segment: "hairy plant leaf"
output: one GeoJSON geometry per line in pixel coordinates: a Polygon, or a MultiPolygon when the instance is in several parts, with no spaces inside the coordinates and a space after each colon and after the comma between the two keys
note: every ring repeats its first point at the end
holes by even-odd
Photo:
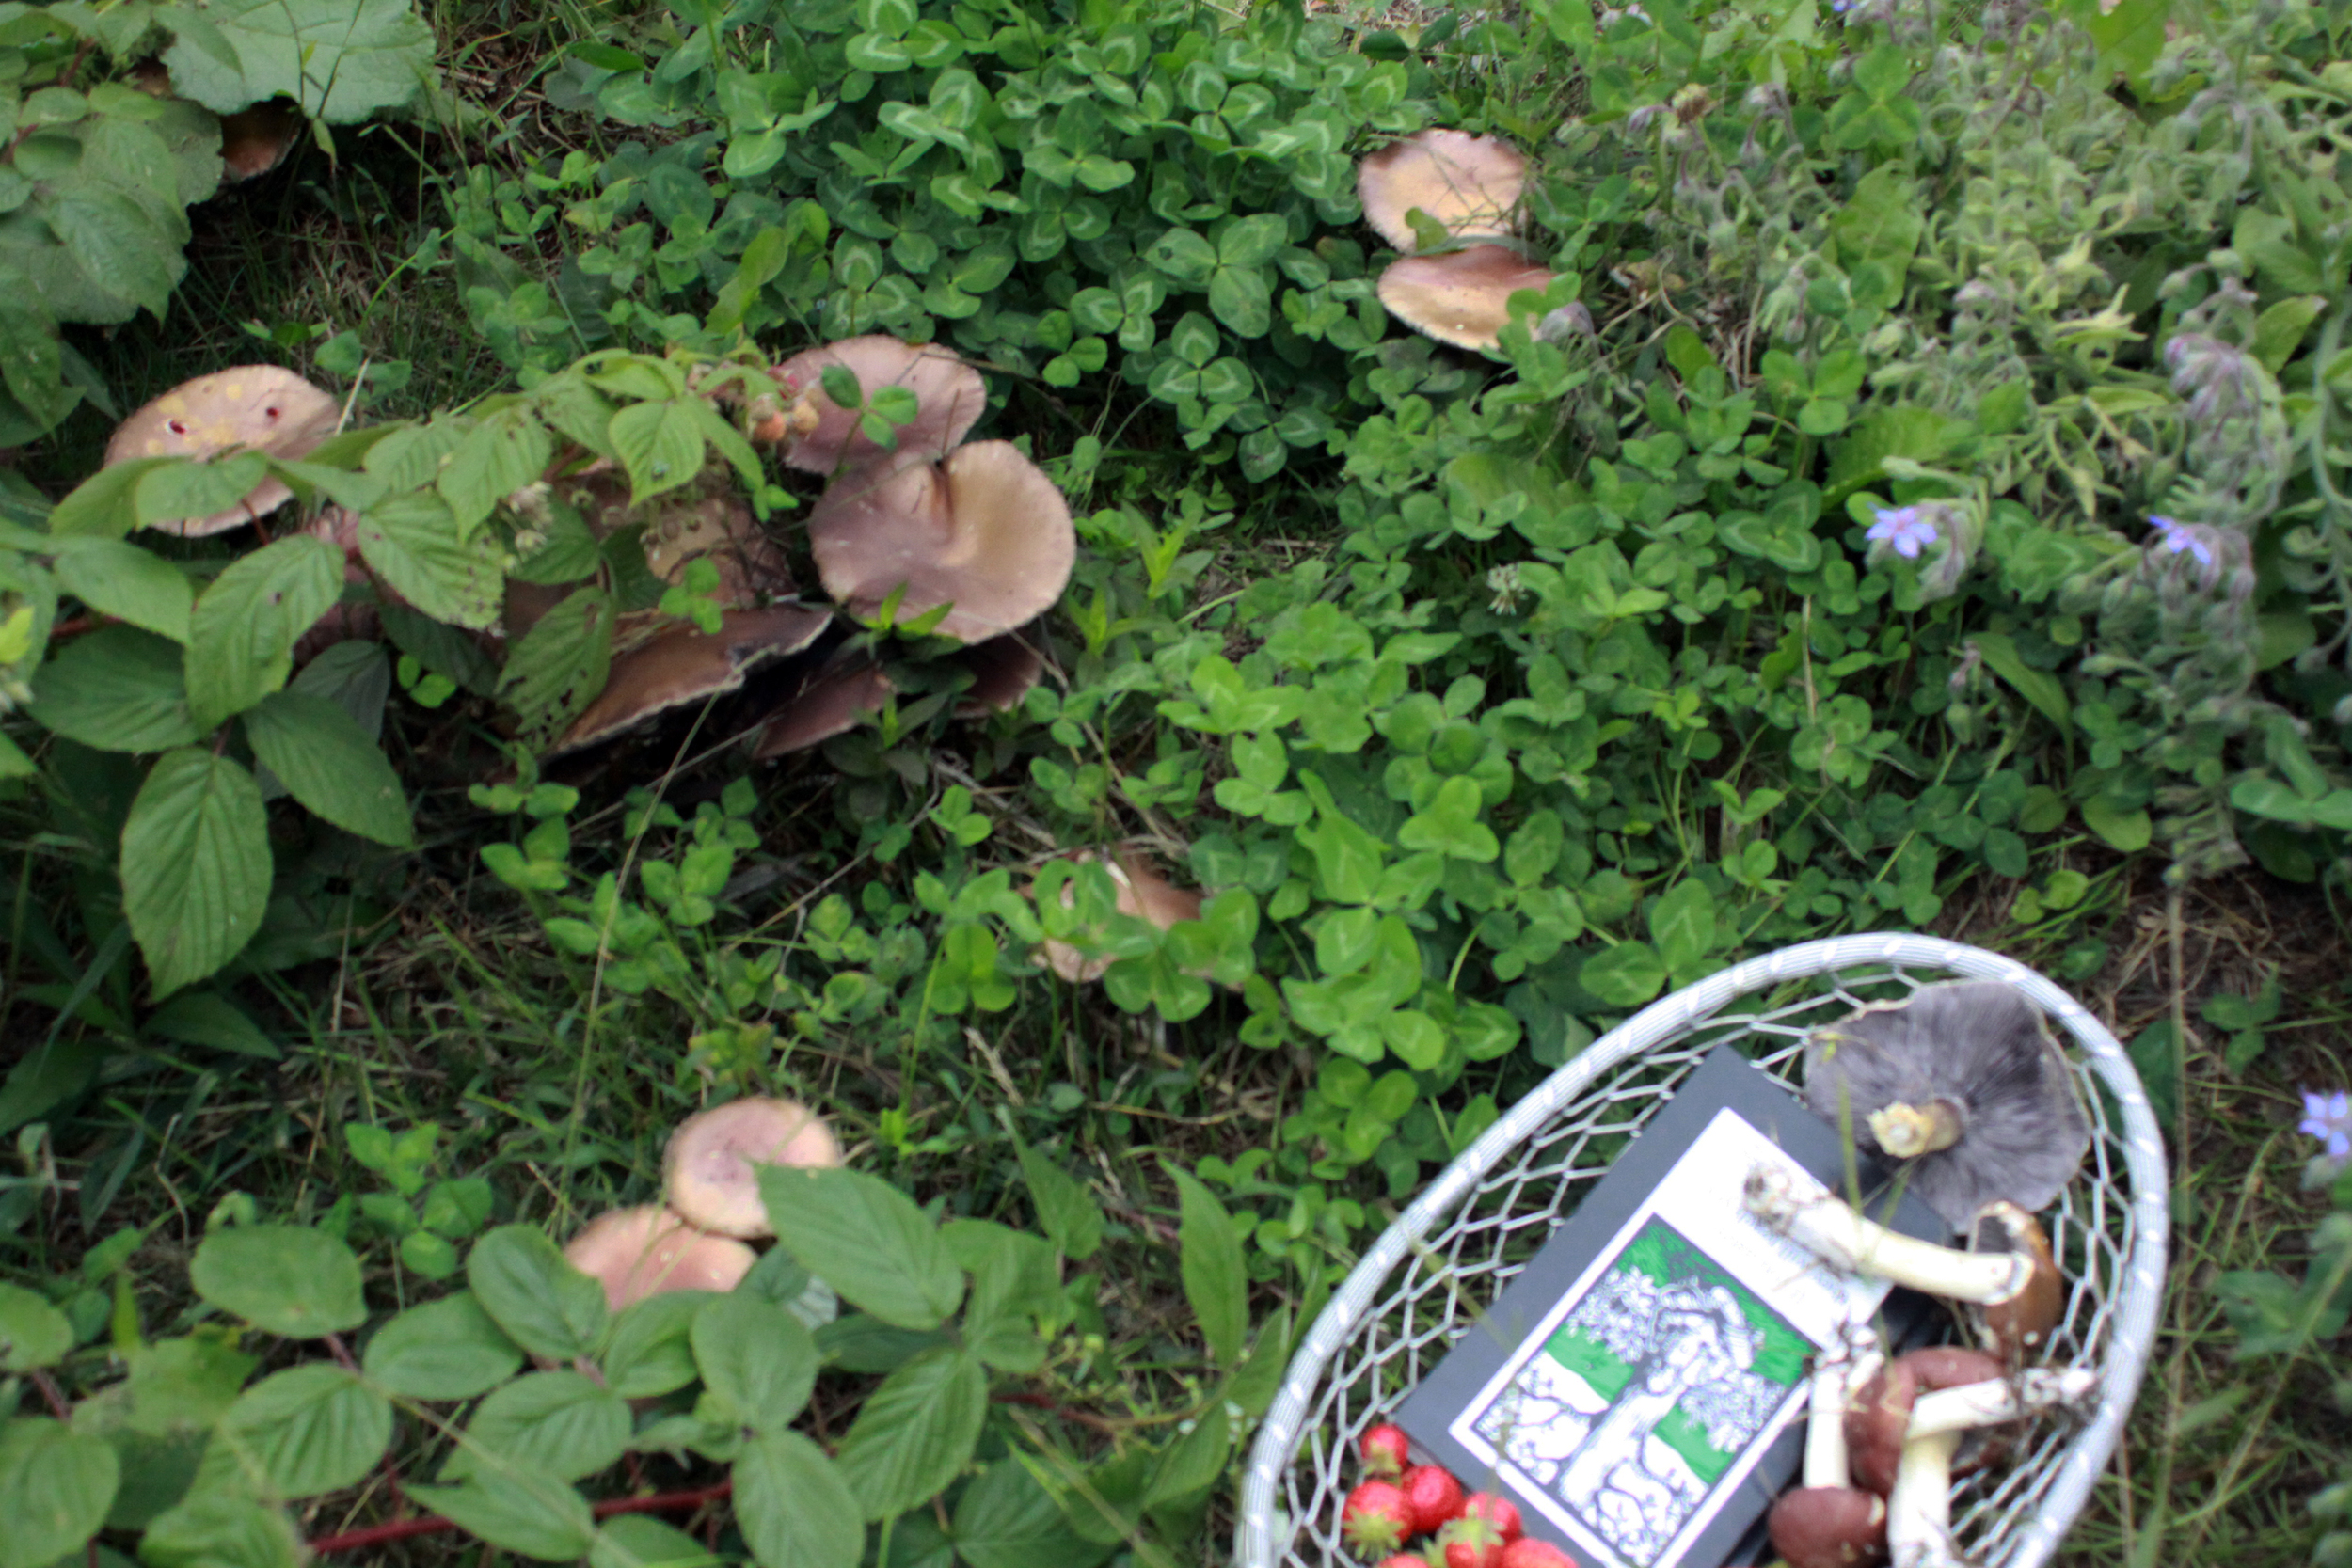
{"type": "Polygon", "coordinates": [[[233,760],[190,747],[167,752],[158,759],[132,804],[123,831],[119,866],[126,915],[149,969],[158,997],[213,973],[238,954],[261,925],[274,875],[265,812],[252,775],[233,760]]]}
{"type": "Polygon", "coordinates": [[[295,1568],[306,1560],[299,1537],[284,1511],[243,1497],[215,1493],[196,1495],[153,1519],[139,1542],[139,1560],[146,1568],[295,1568]]]}
{"type": "Polygon", "coordinates": [[[522,1352],[494,1322],[470,1291],[460,1292],[407,1309],[380,1328],[367,1345],[361,1363],[368,1379],[389,1393],[424,1400],[462,1400],[483,1393],[510,1378],[522,1363],[522,1352]]]}
{"type": "Polygon", "coordinates": [[[733,1467],[734,1501],[744,1536],[763,1568],[855,1568],[862,1556],[866,1536],[858,1499],[844,1481],[838,1465],[811,1440],[796,1431],[783,1430],[758,1435],[745,1444],[733,1467]]]}
{"type": "Polygon", "coordinates": [[[115,1449],[103,1439],[77,1433],[57,1421],[44,1418],[11,1420],[0,1434],[0,1505],[8,1526],[0,1535],[0,1568],[46,1568],[66,1553],[81,1547],[102,1526],[119,1483],[119,1465],[115,1449]]]}
{"type": "Polygon", "coordinates": [[[361,557],[393,590],[428,616],[460,626],[482,630],[497,624],[503,584],[501,548],[491,535],[467,527],[438,495],[413,492],[394,496],[362,515],[357,535],[361,557]]]}
{"type": "Polygon", "coordinates": [[[1110,1554],[1112,1546],[1089,1541],[1071,1528],[1060,1504],[1016,1458],[998,1461],[964,1490],[957,1504],[951,1532],[958,1557],[971,1568],[1092,1568],[1110,1554]]]}
{"type": "Polygon", "coordinates": [[[315,1363],[276,1373],[246,1390],[219,1420],[199,1478],[199,1488],[223,1467],[253,1477],[265,1496],[293,1500],[351,1486],[374,1466],[392,1436],[390,1402],[341,1366],[315,1363]]]}
{"type": "Polygon", "coordinates": [[[628,1439],[631,1416],[623,1398],[576,1370],[532,1373],[496,1389],[481,1402],[466,1430],[466,1440],[451,1456],[442,1475],[445,1480],[474,1478],[494,1486],[512,1465],[572,1481],[617,1462],[628,1439]]]}
{"type": "Polygon", "coordinates": [[[182,4],[163,8],[158,18],[178,35],[164,57],[176,90],[218,114],[229,114],[276,95],[292,96],[309,116],[333,123],[352,122],[412,102],[430,78],[434,51],[433,35],[405,0],[182,0],[182,4]],[[222,45],[236,57],[232,68],[219,57],[222,45]]]}
{"type": "Polygon", "coordinates": [[[513,1553],[540,1560],[568,1562],[587,1554],[594,1544],[596,1525],[587,1501],[571,1487],[543,1474],[510,1469],[500,1472],[494,1481],[470,1481],[455,1486],[415,1486],[408,1495],[421,1506],[445,1515],[473,1536],[513,1553]]]}
{"type": "Polygon", "coordinates": [[[595,587],[577,589],[548,611],[512,647],[500,683],[500,694],[518,714],[525,740],[541,746],[553,739],[603,689],[610,672],[613,629],[613,608],[610,594],[595,587]]]}
{"type": "Polygon", "coordinates": [[[734,1418],[755,1433],[788,1427],[807,1402],[818,1364],[818,1350],[807,1329],[784,1307],[756,1296],[735,1291],[709,1299],[695,1317],[691,1334],[694,1358],[707,1390],[728,1403],[734,1418]]]}
{"type": "Polygon", "coordinates": [[[933,1224],[907,1196],[879,1178],[850,1170],[765,1166],[758,1168],[759,1192],[782,1246],[844,1299],[893,1325],[918,1330],[936,1328],[954,1311],[963,1293],[963,1275],[948,1256],[933,1224]]]}
{"type": "Polygon", "coordinates": [[[480,1304],[503,1331],[529,1354],[560,1360],[591,1354],[603,1336],[610,1316],[602,1286],[572,1266],[544,1233],[528,1226],[511,1225],[492,1229],[476,1243],[467,1260],[468,1281],[480,1304]]]}

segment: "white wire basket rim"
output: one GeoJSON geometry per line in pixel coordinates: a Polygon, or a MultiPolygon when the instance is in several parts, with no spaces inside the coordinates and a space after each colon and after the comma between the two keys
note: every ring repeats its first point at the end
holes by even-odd
{"type": "Polygon", "coordinates": [[[1279,1482],[1305,1437],[1305,1418],[1333,1358],[1379,1298],[1382,1285],[1436,1221],[1464,1201],[1482,1178],[1606,1072],[1640,1053],[1692,1029],[1740,996],[1781,984],[1870,964],[1941,970],[1958,977],[2005,982],[2044,1009],[2112,1097],[2121,1118],[2134,1235],[2116,1304],[2096,1404],[2065,1449],[2058,1473],[2020,1532],[2003,1568],[2042,1568],[2087,1501],[2121,1436],[2148,1361],[2162,1301],[2167,1260],[2169,1180],[2163,1138],[2147,1096],[2123,1047],[2102,1022],[2060,986],[2011,958],[1972,945],[1914,933],[1871,932],[1817,940],[1757,956],[1663,997],[1611,1030],[1528,1093],[1449,1165],[1380,1236],[1332,1296],[1299,1347],[1257,1433],[1244,1477],[1233,1561],[1236,1568],[1276,1568],[1286,1544],[1278,1501],[1279,1482]]]}

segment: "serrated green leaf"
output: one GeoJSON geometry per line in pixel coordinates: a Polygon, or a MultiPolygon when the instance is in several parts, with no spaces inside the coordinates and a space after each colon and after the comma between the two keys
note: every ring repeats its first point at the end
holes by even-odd
{"type": "Polygon", "coordinates": [[[733,1466],[734,1501],[742,1532],[763,1568],[856,1568],[864,1552],[865,1535],[858,1500],[842,1479],[839,1467],[813,1441],[796,1431],[785,1430],[762,1434],[747,1442],[733,1466]]]}
{"type": "Polygon", "coordinates": [[[609,1386],[625,1398],[639,1399],[668,1393],[693,1382],[699,1376],[691,1346],[692,1324],[703,1307],[715,1298],[709,1291],[668,1290],[628,1305],[615,1319],[599,1364],[609,1386]]]}
{"type": "Polygon", "coordinates": [[[363,560],[390,588],[426,614],[446,623],[477,630],[497,625],[503,589],[503,562],[500,544],[490,533],[467,529],[439,495],[414,492],[392,497],[361,515],[356,537],[363,560]]]}
{"type": "Polygon", "coordinates": [[[1111,1545],[1088,1541],[1071,1528],[1061,1506],[1016,1458],[1000,1460],[964,1490],[957,1504],[951,1533],[959,1558],[971,1568],[1091,1568],[1110,1555],[1111,1545]]]}
{"type": "Polygon", "coordinates": [[[56,1365],[74,1346],[72,1323],[40,1294],[19,1286],[0,1284],[0,1370],[20,1372],[56,1365]]]}
{"type": "Polygon", "coordinates": [[[1218,1199],[1190,1174],[1171,1164],[1168,1168],[1180,1192],[1180,1270],[1185,1295],[1207,1345],[1220,1365],[1231,1369],[1239,1359],[1248,1327],[1248,1273],[1242,1250],[1226,1210],[1218,1199]]]}
{"type": "Polygon", "coordinates": [[[445,1515],[468,1532],[494,1545],[533,1560],[567,1562],[588,1554],[594,1544],[596,1528],[589,1504],[577,1491],[543,1474],[509,1469],[501,1471],[494,1481],[469,1481],[453,1487],[418,1486],[409,1489],[409,1497],[420,1506],[445,1515]]]}
{"type": "Polygon", "coordinates": [[[908,1196],[879,1178],[851,1170],[761,1166],[757,1173],[762,1198],[782,1247],[846,1300],[887,1323],[915,1330],[936,1328],[954,1311],[963,1293],[963,1275],[948,1256],[933,1224],[908,1196]]]}
{"type": "Polygon", "coordinates": [[[100,751],[151,752],[192,744],[201,736],[188,712],[181,647],[165,638],[126,626],[103,627],[70,642],[36,673],[28,713],[47,729],[100,751]]]}
{"type": "Polygon", "coordinates": [[[309,116],[333,123],[355,122],[414,101],[431,75],[434,36],[405,0],[186,0],[158,15],[178,36],[164,56],[176,90],[217,114],[227,114],[278,94],[294,97],[309,116]],[[219,57],[223,49],[235,55],[233,69],[219,57]]]}
{"type": "Polygon", "coordinates": [[[1027,1189],[1038,1214],[1039,1223],[1061,1255],[1075,1260],[1091,1257],[1101,1244],[1104,1223],[1103,1212],[1082,1186],[1046,1156],[1021,1142],[1017,1149],[1027,1189]]]}
{"type": "Polygon", "coordinates": [[[521,1366],[522,1353],[490,1317],[470,1291],[463,1291],[412,1307],[391,1320],[370,1339],[362,1358],[363,1371],[373,1384],[389,1393],[410,1398],[441,1401],[472,1398],[504,1382],[521,1366]]]}
{"type": "Polygon", "coordinates": [[[342,705],[326,698],[281,690],[244,713],[241,723],[257,760],[281,781],[296,800],[323,819],[358,835],[396,847],[409,847],[416,842],[405,791],[384,752],[342,705]]]}
{"type": "Polygon", "coordinates": [[[987,1379],[979,1361],[959,1349],[945,1347],[922,1354],[892,1373],[869,1395],[836,1452],[866,1520],[880,1520],[904,1513],[935,1497],[971,1461],[987,1408],[987,1379]]]}
{"type": "Polygon", "coordinates": [[[391,1437],[392,1413],[389,1402],[342,1367],[322,1364],[293,1368],[270,1376],[245,1392],[219,1420],[198,1483],[230,1466],[250,1478],[264,1496],[290,1501],[353,1485],[377,1464],[391,1437]]]}
{"type": "Polygon", "coordinates": [[[573,1268],[548,1238],[532,1227],[512,1225],[492,1229],[476,1243],[467,1260],[468,1280],[480,1305],[510,1338],[530,1354],[562,1361],[593,1354],[607,1326],[610,1313],[602,1285],[573,1268]]]}
{"type": "Polygon", "coordinates": [[[234,760],[184,747],[159,756],[131,807],[123,832],[119,867],[126,915],[149,969],[158,997],[213,973],[237,955],[262,924],[274,871],[265,812],[254,779],[234,760]]]}
{"type": "Polygon", "coordinates": [[[641,505],[647,498],[690,483],[701,470],[704,460],[704,442],[698,420],[691,410],[677,403],[649,402],[628,405],[613,416],[609,428],[610,439],[631,482],[630,505],[641,505]]]}
{"type": "Polygon", "coordinates": [[[521,408],[507,408],[482,420],[463,439],[439,475],[437,487],[454,515],[461,533],[469,536],[506,497],[539,479],[551,458],[551,445],[545,427],[521,408]]]}
{"type": "Polygon", "coordinates": [[[730,1405],[734,1418],[755,1433],[782,1429],[798,1417],[809,1398],[819,1361],[816,1345],[805,1326],[784,1307],[761,1297],[737,1292],[716,1296],[704,1305],[692,1323],[691,1340],[695,1361],[707,1388],[730,1405]]]}
{"type": "Polygon", "coordinates": [[[612,601],[601,589],[587,586],[574,591],[539,619],[511,649],[500,684],[500,694],[517,712],[526,742],[540,747],[552,740],[603,689],[610,672],[613,626],[612,601]]]}
{"type": "Polygon", "coordinates": [[[80,599],[89,609],[183,643],[188,640],[195,594],[186,575],[177,564],[125,542],[107,539],[62,552],[52,566],[61,589],[80,599]]]}
{"type": "Polygon", "coordinates": [[[283,687],[291,669],[293,643],[335,603],[342,588],[342,554],[333,545],[310,535],[284,537],[230,564],[196,602],[185,662],[191,716],[204,732],[283,687]]]}
{"type": "Polygon", "coordinates": [[[191,1286],[203,1300],[269,1333],[294,1338],[311,1338],[357,1327],[367,1317],[358,1260],[345,1243],[319,1229],[283,1225],[253,1225],[213,1231],[199,1246],[188,1270],[191,1286]]]}
{"type": "Polygon", "coordinates": [[[445,1480],[477,1479],[496,1487],[511,1467],[548,1475],[570,1481],[616,1463],[627,1445],[631,1423],[628,1404],[620,1396],[580,1372],[566,1370],[529,1374],[498,1388],[482,1401],[442,1473],[445,1480]]]}

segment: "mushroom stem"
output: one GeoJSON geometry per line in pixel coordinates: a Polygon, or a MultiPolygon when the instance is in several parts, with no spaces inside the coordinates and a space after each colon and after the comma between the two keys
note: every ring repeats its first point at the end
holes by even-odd
{"type": "Polygon", "coordinates": [[[1826,1347],[1816,1360],[1801,1483],[1807,1488],[1845,1488],[1852,1483],[1845,1418],[1860,1391],[1885,1364],[1875,1332],[1865,1326],[1854,1338],[1826,1347]]]}
{"type": "Polygon", "coordinates": [[[2032,1279],[2032,1261],[2009,1253],[1970,1254],[1937,1245],[1887,1229],[1866,1218],[1832,1194],[1800,1196],[1785,1170],[1758,1165],[1745,1182],[1744,1205],[1760,1222],[1836,1266],[1950,1299],[1979,1303],[2007,1300],[2026,1289],[2032,1279]]]}
{"type": "Polygon", "coordinates": [[[1956,1431],[1918,1437],[1904,1444],[1892,1493],[1888,1498],[1887,1546],[1895,1568],[1963,1568],[1963,1560],[1955,1551],[1950,1530],[1950,1465],[1961,1437],[1956,1431]]]}
{"type": "Polygon", "coordinates": [[[1964,1130],[1963,1109],[1949,1099],[1937,1098],[1923,1105],[1897,1102],[1871,1112],[1867,1118],[1871,1133],[1887,1155],[1903,1160],[1945,1150],[1958,1143],[1964,1130]]]}
{"type": "Polygon", "coordinates": [[[2080,1403],[2096,1392],[2098,1375],[2086,1369],[2056,1370],[2035,1369],[2000,1380],[1964,1385],[1918,1395],[1912,1407],[1906,1433],[1906,1445],[1926,1437],[2012,1422],[2080,1403]]]}

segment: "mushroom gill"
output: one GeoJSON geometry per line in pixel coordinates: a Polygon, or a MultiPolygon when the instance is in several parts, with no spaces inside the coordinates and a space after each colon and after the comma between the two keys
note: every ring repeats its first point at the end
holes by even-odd
{"type": "Polygon", "coordinates": [[[960,720],[973,720],[1014,710],[1041,677],[1045,667],[1041,630],[1033,627],[976,642],[953,656],[953,662],[971,673],[973,683],[959,695],[953,715],[960,720]]]}
{"type": "Polygon", "coordinates": [[[1556,277],[1549,269],[1532,263],[1509,246],[1476,244],[1455,251],[1399,258],[1383,272],[1375,288],[1380,302],[1392,315],[1432,338],[1460,347],[1490,351],[1499,347],[1499,333],[1510,319],[1509,299],[1519,291],[1544,292],[1556,277]]]}
{"type": "MultiPolygon", "coordinates": [[[[276,366],[247,364],[199,376],[172,388],[135,411],[119,426],[107,445],[103,466],[153,457],[180,456],[207,459],[248,449],[289,460],[303,455],[333,434],[341,415],[335,397],[290,372],[276,366]]],[[[292,490],[276,476],[268,476],[236,505],[206,517],[157,522],[158,529],[185,537],[209,536],[256,520],[292,499],[292,490]]]]}
{"type": "Polygon", "coordinates": [[[1408,215],[1416,208],[1454,237],[1503,234],[1525,184],[1526,155],[1503,141],[1451,129],[1432,128],[1409,135],[1364,158],[1359,166],[1358,190],[1367,223],[1399,250],[1415,250],[1419,244],[1408,215]]]}
{"type": "Polygon", "coordinates": [[[772,657],[797,653],[818,639],[831,619],[829,610],[788,605],[723,612],[721,631],[707,635],[688,622],[671,621],[640,644],[614,656],[604,689],[548,750],[549,756],[575,751],[616,736],[660,713],[740,688],[749,669],[772,657]]]}
{"type": "Polygon", "coordinates": [[[823,583],[832,597],[860,615],[870,615],[903,586],[898,618],[909,622],[943,605],[951,607],[934,629],[938,635],[969,644],[1009,632],[1049,609],[1060,595],[1075,562],[1075,537],[1067,502],[1045,473],[1009,443],[990,440],[959,447],[942,464],[915,464],[890,471],[861,470],[838,478],[812,510],[808,534],[823,583]]]}
{"type": "Polygon", "coordinates": [[[828,474],[864,467],[875,461],[919,464],[935,462],[952,451],[986,408],[986,388],[977,370],[942,345],[913,345],[884,335],[867,335],[808,350],[789,359],[774,372],[782,383],[813,401],[815,423],[789,432],[782,454],[788,465],[806,471],[828,474]],[[870,439],[862,428],[862,410],[838,405],[822,390],[823,372],[835,366],[853,373],[867,404],[884,387],[899,387],[914,394],[917,406],[914,421],[897,429],[895,448],[885,449],[870,439]]]}

